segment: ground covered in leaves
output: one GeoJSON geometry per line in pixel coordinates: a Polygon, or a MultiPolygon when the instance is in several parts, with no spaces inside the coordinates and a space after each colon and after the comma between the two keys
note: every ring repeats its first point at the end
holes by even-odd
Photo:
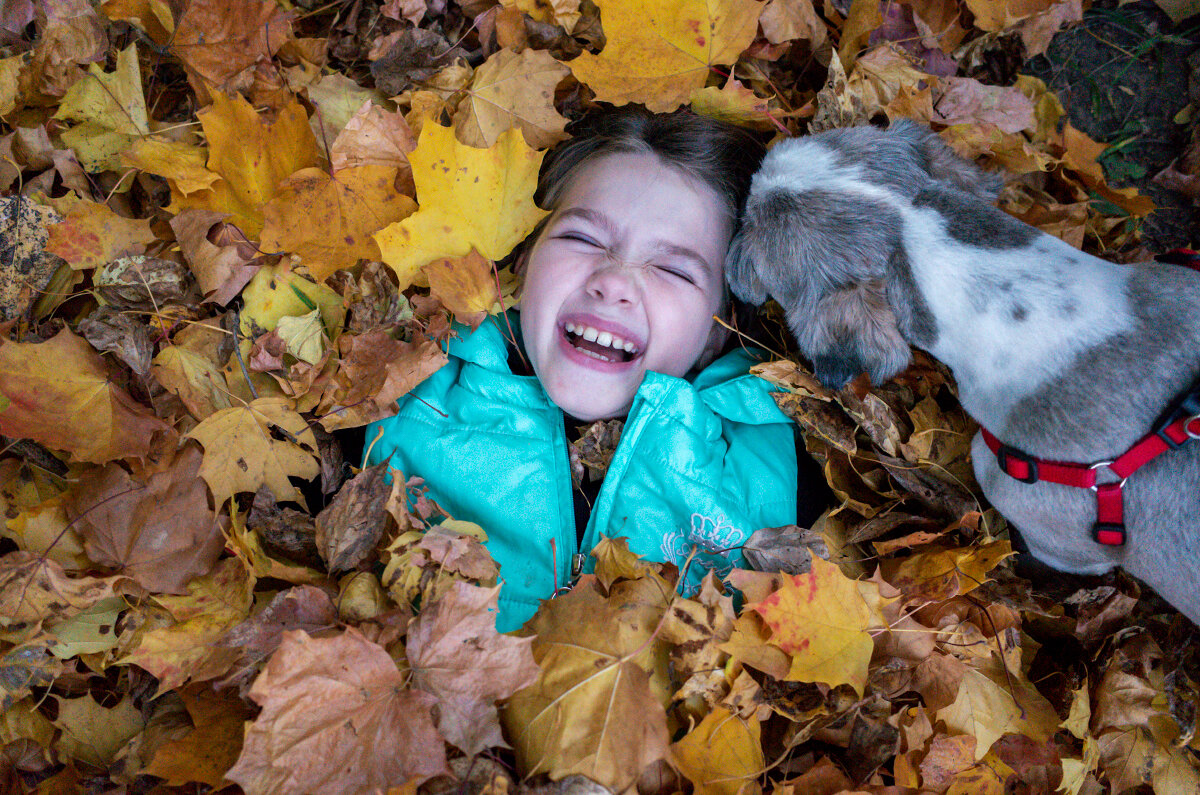
{"type": "MultiPolygon", "coordinates": [[[[1196,629],[1127,577],[1025,579],[1003,520],[980,499],[967,456],[974,425],[958,406],[950,374],[925,356],[893,383],[828,392],[797,361],[769,308],[758,337],[781,358],[763,369],[825,472],[837,503],[810,528],[764,528],[745,549],[753,568],[680,595],[674,568],[636,560],[618,538],[596,548],[597,569],[513,636],[497,635],[491,616],[499,573],[481,543],[488,530],[442,512],[416,479],[358,467],[362,427],[445,361],[438,343],[510,305],[517,284],[503,261],[543,215],[530,198],[544,150],[567,137],[566,123],[600,102],[692,109],[745,124],[769,137],[907,116],[932,125],[957,152],[1006,172],[1003,209],[1078,246],[1126,262],[1188,240],[1197,189],[1195,26],[1186,2],[1081,8],[1080,0],[710,0],[388,0],[382,3],[249,0],[17,0],[0,5],[0,403],[0,789],[16,792],[481,793],[533,792],[754,793],[1176,793],[1200,791],[1196,629]],[[1080,58],[1079,37],[1102,44],[1105,57],[1080,58]]],[[[604,427],[583,436],[582,462],[604,458],[604,427]]]]}

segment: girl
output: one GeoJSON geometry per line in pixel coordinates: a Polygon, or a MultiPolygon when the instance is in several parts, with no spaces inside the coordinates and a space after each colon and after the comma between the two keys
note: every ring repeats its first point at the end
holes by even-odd
{"type": "MultiPolygon", "coordinates": [[[[516,269],[524,275],[518,323],[495,317],[449,347],[450,362],[400,401],[399,414],[368,427],[368,465],[387,460],[406,475],[424,476],[431,497],[457,518],[478,522],[488,533],[487,547],[501,569],[499,631],[514,630],[534,613],[539,602],[589,568],[587,553],[604,537],[625,536],[635,554],[685,567],[688,587],[694,587],[710,568],[722,575],[742,560],[740,546],[759,528],[798,522],[798,459],[792,424],[775,406],[768,383],[747,373],[755,358],[739,347],[719,357],[729,334],[714,318],[730,314],[723,265],[741,205],[763,151],[759,143],[741,129],[686,112],[656,115],[632,106],[601,114],[546,158],[536,200],[551,213],[523,246],[516,269]],[[579,423],[622,418],[621,438],[601,483],[572,486],[568,438],[579,423]],[[512,350],[504,339],[510,325],[519,333],[512,350]]],[[[816,518],[823,481],[806,465],[799,498],[802,520],[816,518]]]]}

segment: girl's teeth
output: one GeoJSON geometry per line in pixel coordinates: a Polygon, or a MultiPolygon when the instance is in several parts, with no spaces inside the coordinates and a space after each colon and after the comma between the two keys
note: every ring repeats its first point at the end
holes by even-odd
{"type": "Polygon", "coordinates": [[[601,331],[596,328],[572,322],[564,323],[564,329],[567,333],[577,335],[583,339],[616,350],[623,350],[631,354],[635,353],[638,348],[635,344],[607,331],[601,331]]]}

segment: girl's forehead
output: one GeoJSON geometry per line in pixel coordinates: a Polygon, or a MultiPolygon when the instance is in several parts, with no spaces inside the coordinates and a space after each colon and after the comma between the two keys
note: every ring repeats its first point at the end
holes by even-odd
{"type": "Polygon", "coordinates": [[[676,198],[692,195],[700,205],[711,205],[712,211],[723,213],[723,202],[715,190],[678,167],[653,152],[618,152],[600,155],[582,163],[567,179],[558,206],[562,207],[594,197],[603,197],[610,194],[632,197],[636,195],[653,194],[676,198]]]}

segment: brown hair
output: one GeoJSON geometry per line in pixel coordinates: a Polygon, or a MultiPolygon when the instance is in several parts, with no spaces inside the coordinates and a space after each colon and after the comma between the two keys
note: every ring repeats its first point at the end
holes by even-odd
{"type": "MultiPolygon", "coordinates": [[[[713,190],[723,204],[733,230],[748,193],[751,179],[765,153],[765,146],[746,130],[684,109],[669,113],[653,113],[640,106],[629,105],[595,112],[575,123],[572,138],[555,148],[544,160],[534,201],[544,209],[554,209],[576,170],[596,158],[617,153],[654,153],[664,162],[713,190]]],[[[531,237],[537,239],[539,228],[531,237]]]]}

